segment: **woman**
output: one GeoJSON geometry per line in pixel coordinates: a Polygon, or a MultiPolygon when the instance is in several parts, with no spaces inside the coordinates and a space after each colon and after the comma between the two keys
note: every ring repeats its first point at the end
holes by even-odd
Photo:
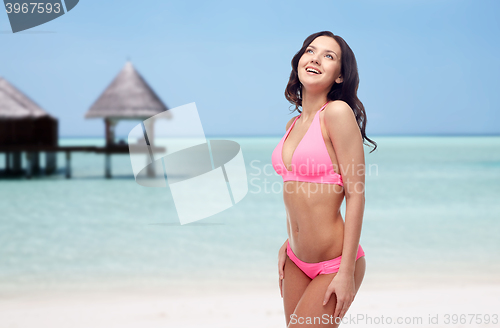
{"type": "Polygon", "coordinates": [[[292,60],[292,70],[285,94],[286,99],[296,106],[296,110],[301,106],[300,114],[289,121],[286,126],[286,133],[272,154],[273,167],[283,178],[284,202],[286,206],[288,238],[279,251],[279,278],[280,292],[283,299],[287,325],[310,327],[321,325],[337,328],[356,295],[364,276],[366,263],[363,250],[359,244],[365,200],[364,193],[364,152],[363,145],[365,138],[377,147],[365,134],[366,116],[363,104],[357,97],[359,79],[355,57],[351,49],[343,39],[328,31],[311,34],[305,41],[301,49],[292,60]],[[339,209],[345,195],[346,201],[346,218],[345,225],[339,209]]]}

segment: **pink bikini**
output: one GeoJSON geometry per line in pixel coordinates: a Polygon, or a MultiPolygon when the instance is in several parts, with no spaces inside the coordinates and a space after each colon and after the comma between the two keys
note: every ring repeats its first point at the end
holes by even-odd
{"type": "MultiPolygon", "coordinates": [[[[310,263],[304,262],[297,258],[291,249],[288,241],[287,244],[287,254],[290,259],[311,279],[313,279],[320,274],[326,274],[335,273],[339,271],[341,260],[341,256],[335,258],[330,260],[314,263],[310,263]]],[[[358,250],[356,260],[365,255],[361,245],[358,245],[358,250]]]]}
{"type": "MultiPolygon", "coordinates": [[[[284,136],[274,150],[272,154],[272,164],[276,172],[283,177],[283,181],[298,181],[314,183],[337,184],[343,186],[342,176],[335,172],[322,135],[319,114],[326,107],[328,100],[315,115],[311,124],[306,133],[292,154],[291,167],[290,172],[285,166],[282,155],[284,143],[294,126],[296,121],[301,115],[296,118],[284,136]]],[[[298,259],[287,241],[287,254],[292,261],[308,276],[313,279],[320,274],[326,274],[338,272],[341,261],[341,256],[333,259],[316,263],[310,263],[304,262],[298,259]]],[[[361,245],[358,245],[358,250],[356,260],[365,255],[361,245]]]]}
{"type": "Polygon", "coordinates": [[[283,138],[274,150],[272,154],[272,164],[276,172],[283,177],[283,181],[299,181],[316,183],[337,184],[343,186],[342,176],[335,172],[322,135],[319,114],[326,106],[328,101],[315,115],[309,128],[292,155],[291,166],[292,170],[290,171],[285,167],[282,156],[283,145],[294,126],[296,121],[301,115],[301,114],[295,119],[283,138]]]}

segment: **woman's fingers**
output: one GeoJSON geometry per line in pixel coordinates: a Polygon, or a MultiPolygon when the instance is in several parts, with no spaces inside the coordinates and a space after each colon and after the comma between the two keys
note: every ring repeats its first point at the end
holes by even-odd
{"type": "Polygon", "coordinates": [[[334,289],[330,286],[328,286],[328,287],[325,294],[324,298],[323,305],[326,305],[328,302],[331,296],[334,291],[334,289]]]}
{"type": "Polygon", "coordinates": [[[283,299],[282,285],[283,281],[280,277],[279,281],[280,293],[280,294],[283,299]]]}
{"type": "Polygon", "coordinates": [[[286,253],[280,251],[278,261],[278,268],[280,280],[284,278],[284,266],[286,258],[286,253]]]}
{"type": "Polygon", "coordinates": [[[349,302],[345,302],[343,306],[342,310],[339,316],[342,319],[345,315],[350,306],[350,303],[349,302]]]}
{"type": "Polygon", "coordinates": [[[279,263],[279,278],[282,279],[284,278],[284,260],[283,262],[280,258],[279,263]]]}
{"type": "Polygon", "coordinates": [[[336,309],[334,315],[334,317],[337,317],[337,311],[338,313],[338,317],[343,318],[350,307],[350,306],[352,303],[353,299],[349,300],[338,300],[336,309]]]}
{"type": "Polygon", "coordinates": [[[334,318],[339,317],[340,317],[340,314],[343,309],[345,303],[337,299],[337,301],[334,313],[334,318]]]}
{"type": "Polygon", "coordinates": [[[279,253],[278,260],[278,265],[279,281],[280,293],[281,297],[283,297],[282,288],[282,284],[284,277],[284,267],[286,258],[286,254],[281,248],[279,253]]]}

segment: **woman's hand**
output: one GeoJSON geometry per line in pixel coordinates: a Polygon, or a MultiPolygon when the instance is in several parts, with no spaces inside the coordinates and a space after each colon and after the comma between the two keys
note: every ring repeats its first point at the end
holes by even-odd
{"type": "Polygon", "coordinates": [[[279,280],[280,295],[283,299],[282,285],[282,282],[284,278],[284,267],[287,255],[286,252],[286,247],[288,240],[288,238],[280,249],[278,256],[278,260],[279,280]]]}
{"type": "Polygon", "coordinates": [[[337,301],[334,313],[334,318],[338,317],[342,319],[346,313],[354,299],[356,293],[354,275],[350,274],[337,273],[328,287],[324,298],[323,305],[327,304],[333,292],[336,294],[337,301]]]}

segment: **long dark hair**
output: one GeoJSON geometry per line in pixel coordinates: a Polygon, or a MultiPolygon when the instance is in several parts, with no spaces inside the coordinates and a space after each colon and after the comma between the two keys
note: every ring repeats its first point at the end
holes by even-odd
{"type": "Polygon", "coordinates": [[[375,146],[369,153],[373,152],[377,147],[377,143],[367,137],[365,132],[367,120],[366,114],[364,106],[357,96],[357,92],[359,84],[359,77],[356,59],[352,50],[343,38],[328,31],[322,31],[311,35],[306,38],[301,49],[296,53],[291,62],[292,70],[289,80],[285,90],[285,98],[294,105],[296,110],[300,113],[302,112],[297,108],[302,105],[301,83],[298,78],[298,64],[307,47],[319,36],[328,36],[334,38],[340,46],[342,55],[341,62],[341,74],[343,77],[343,83],[334,83],[330,91],[327,96],[328,100],[341,100],[346,102],[352,109],[355,115],[356,120],[362,134],[363,140],[367,140],[375,146]]]}

